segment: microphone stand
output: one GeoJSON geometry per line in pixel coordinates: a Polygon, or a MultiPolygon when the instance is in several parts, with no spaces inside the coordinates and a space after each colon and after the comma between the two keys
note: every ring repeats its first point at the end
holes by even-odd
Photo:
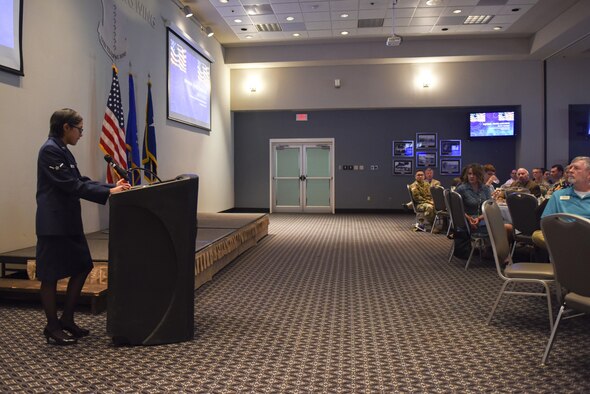
{"type": "Polygon", "coordinates": [[[127,173],[131,174],[134,171],[143,171],[149,175],[156,178],[159,183],[162,183],[162,181],[155,173],[150,170],[146,168],[140,167],[135,167],[131,169],[126,169],[127,173]]]}

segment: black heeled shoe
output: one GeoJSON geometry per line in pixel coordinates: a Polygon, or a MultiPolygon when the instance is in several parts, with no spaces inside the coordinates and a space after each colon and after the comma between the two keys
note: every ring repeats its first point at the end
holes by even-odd
{"type": "Polygon", "coordinates": [[[74,323],[64,323],[64,322],[60,320],[60,322],[61,328],[71,334],[76,339],[84,337],[89,335],[90,331],[87,329],[82,328],[78,326],[74,323]]]}
{"type": "Polygon", "coordinates": [[[48,344],[52,344],[60,346],[72,345],[77,343],[77,339],[71,337],[67,334],[60,330],[55,330],[51,331],[46,327],[43,332],[48,344]]]}

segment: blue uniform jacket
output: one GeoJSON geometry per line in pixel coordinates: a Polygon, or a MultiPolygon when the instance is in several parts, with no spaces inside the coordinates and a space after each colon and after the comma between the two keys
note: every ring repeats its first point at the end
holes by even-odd
{"type": "Polygon", "coordinates": [[[43,236],[52,235],[80,235],[84,233],[82,224],[80,198],[101,204],[105,204],[109,197],[109,189],[115,185],[93,181],[86,177],[81,176],[73,155],[59,138],[51,137],[43,145],[39,152],[37,174],[37,192],[36,233],[43,236]]]}

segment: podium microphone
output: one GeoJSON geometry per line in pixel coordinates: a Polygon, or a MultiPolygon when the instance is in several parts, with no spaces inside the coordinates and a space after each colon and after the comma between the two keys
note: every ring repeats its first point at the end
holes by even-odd
{"type": "Polygon", "coordinates": [[[108,164],[110,166],[116,171],[119,176],[127,181],[129,181],[129,177],[127,171],[119,166],[113,159],[110,155],[106,154],[104,157],[105,160],[108,164]]]}

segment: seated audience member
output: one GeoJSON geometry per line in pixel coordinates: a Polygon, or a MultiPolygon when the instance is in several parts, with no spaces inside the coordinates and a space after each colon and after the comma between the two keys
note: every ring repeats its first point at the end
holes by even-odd
{"type": "Polygon", "coordinates": [[[430,190],[430,185],[424,180],[425,176],[424,171],[418,170],[415,175],[415,181],[410,186],[410,190],[412,194],[414,200],[416,204],[416,210],[424,212],[424,218],[428,223],[432,224],[435,216],[434,206],[434,202],[430,190]]]}
{"type": "Polygon", "coordinates": [[[529,179],[529,173],[527,169],[523,168],[519,168],[517,171],[517,181],[513,182],[510,188],[514,189],[515,188],[524,188],[529,190],[531,194],[532,194],[537,198],[541,196],[541,190],[539,185],[533,181],[529,179]]]}
{"type": "MultiPolygon", "coordinates": [[[[566,172],[567,180],[571,185],[571,187],[567,187],[556,191],[552,194],[541,216],[542,218],[555,213],[565,213],[578,215],[590,219],[590,157],[580,156],[573,159],[566,172]]],[[[533,242],[540,247],[546,248],[542,232],[540,230],[533,233],[533,242]]]]}
{"type": "Polygon", "coordinates": [[[554,164],[550,169],[550,184],[554,184],[559,181],[564,177],[564,170],[563,166],[559,164],[554,164]]]}
{"type": "Polygon", "coordinates": [[[473,163],[466,166],[465,177],[462,184],[454,190],[461,195],[463,202],[466,217],[473,231],[477,230],[481,232],[486,231],[481,208],[483,202],[491,198],[491,192],[489,187],[485,186],[482,166],[476,163],[473,163]]]}
{"type": "Polygon", "coordinates": [[[505,183],[500,186],[502,188],[509,188],[512,184],[514,182],[517,180],[517,175],[516,177],[517,171],[518,170],[514,169],[511,172],[510,177],[505,183]]]}
{"type": "Polygon", "coordinates": [[[551,178],[550,171],[545,169],[543,175],[543,179],[546,184],[551,185],[553,183],[551,178]]]}
{"type": "Polygon", "coordinates": [[[433,178],[433,176],[434,172],[432,168],[426,168],[424,172],[424,181],[428,183],[431,187],[434,186],[441,186],[441,182],[433,178]]]}
{"type": "Polygon", "coordinates": [[[459,186],[462,182],[461,177],[457,177],[453,178],[450,189],[454,191],[458,185],[459,186]]]}
{"type": "Polygon", "coordinates": [[[484,182],[486,186],[491,187],[491,191],[493,192],[494,190],[500,186],[500,182],[498,178],[496,176],[496,171],[495,167],[491,164],[486,164],[483,166],[484,176],[484,182]]]}
{"type": "Polygon", "coordinates": [[[555,191],[563,189],[571,186],[572,185],[568,182],[567,173],[571,165],[567,165],[564,171],[564,175],[560,179],[553,183],[547,193],[547,196],[551,196],[555,191]]]}
{"type": "Polygon", "coordinates": [[[532,173],[532,180],[539,185],[541,193],[541,195],[545,195],[550,187],[549,183],[544,179],[544,174],[545,170],[544,168],[536,167],[538,168],[533,168],[532,173]]]}

